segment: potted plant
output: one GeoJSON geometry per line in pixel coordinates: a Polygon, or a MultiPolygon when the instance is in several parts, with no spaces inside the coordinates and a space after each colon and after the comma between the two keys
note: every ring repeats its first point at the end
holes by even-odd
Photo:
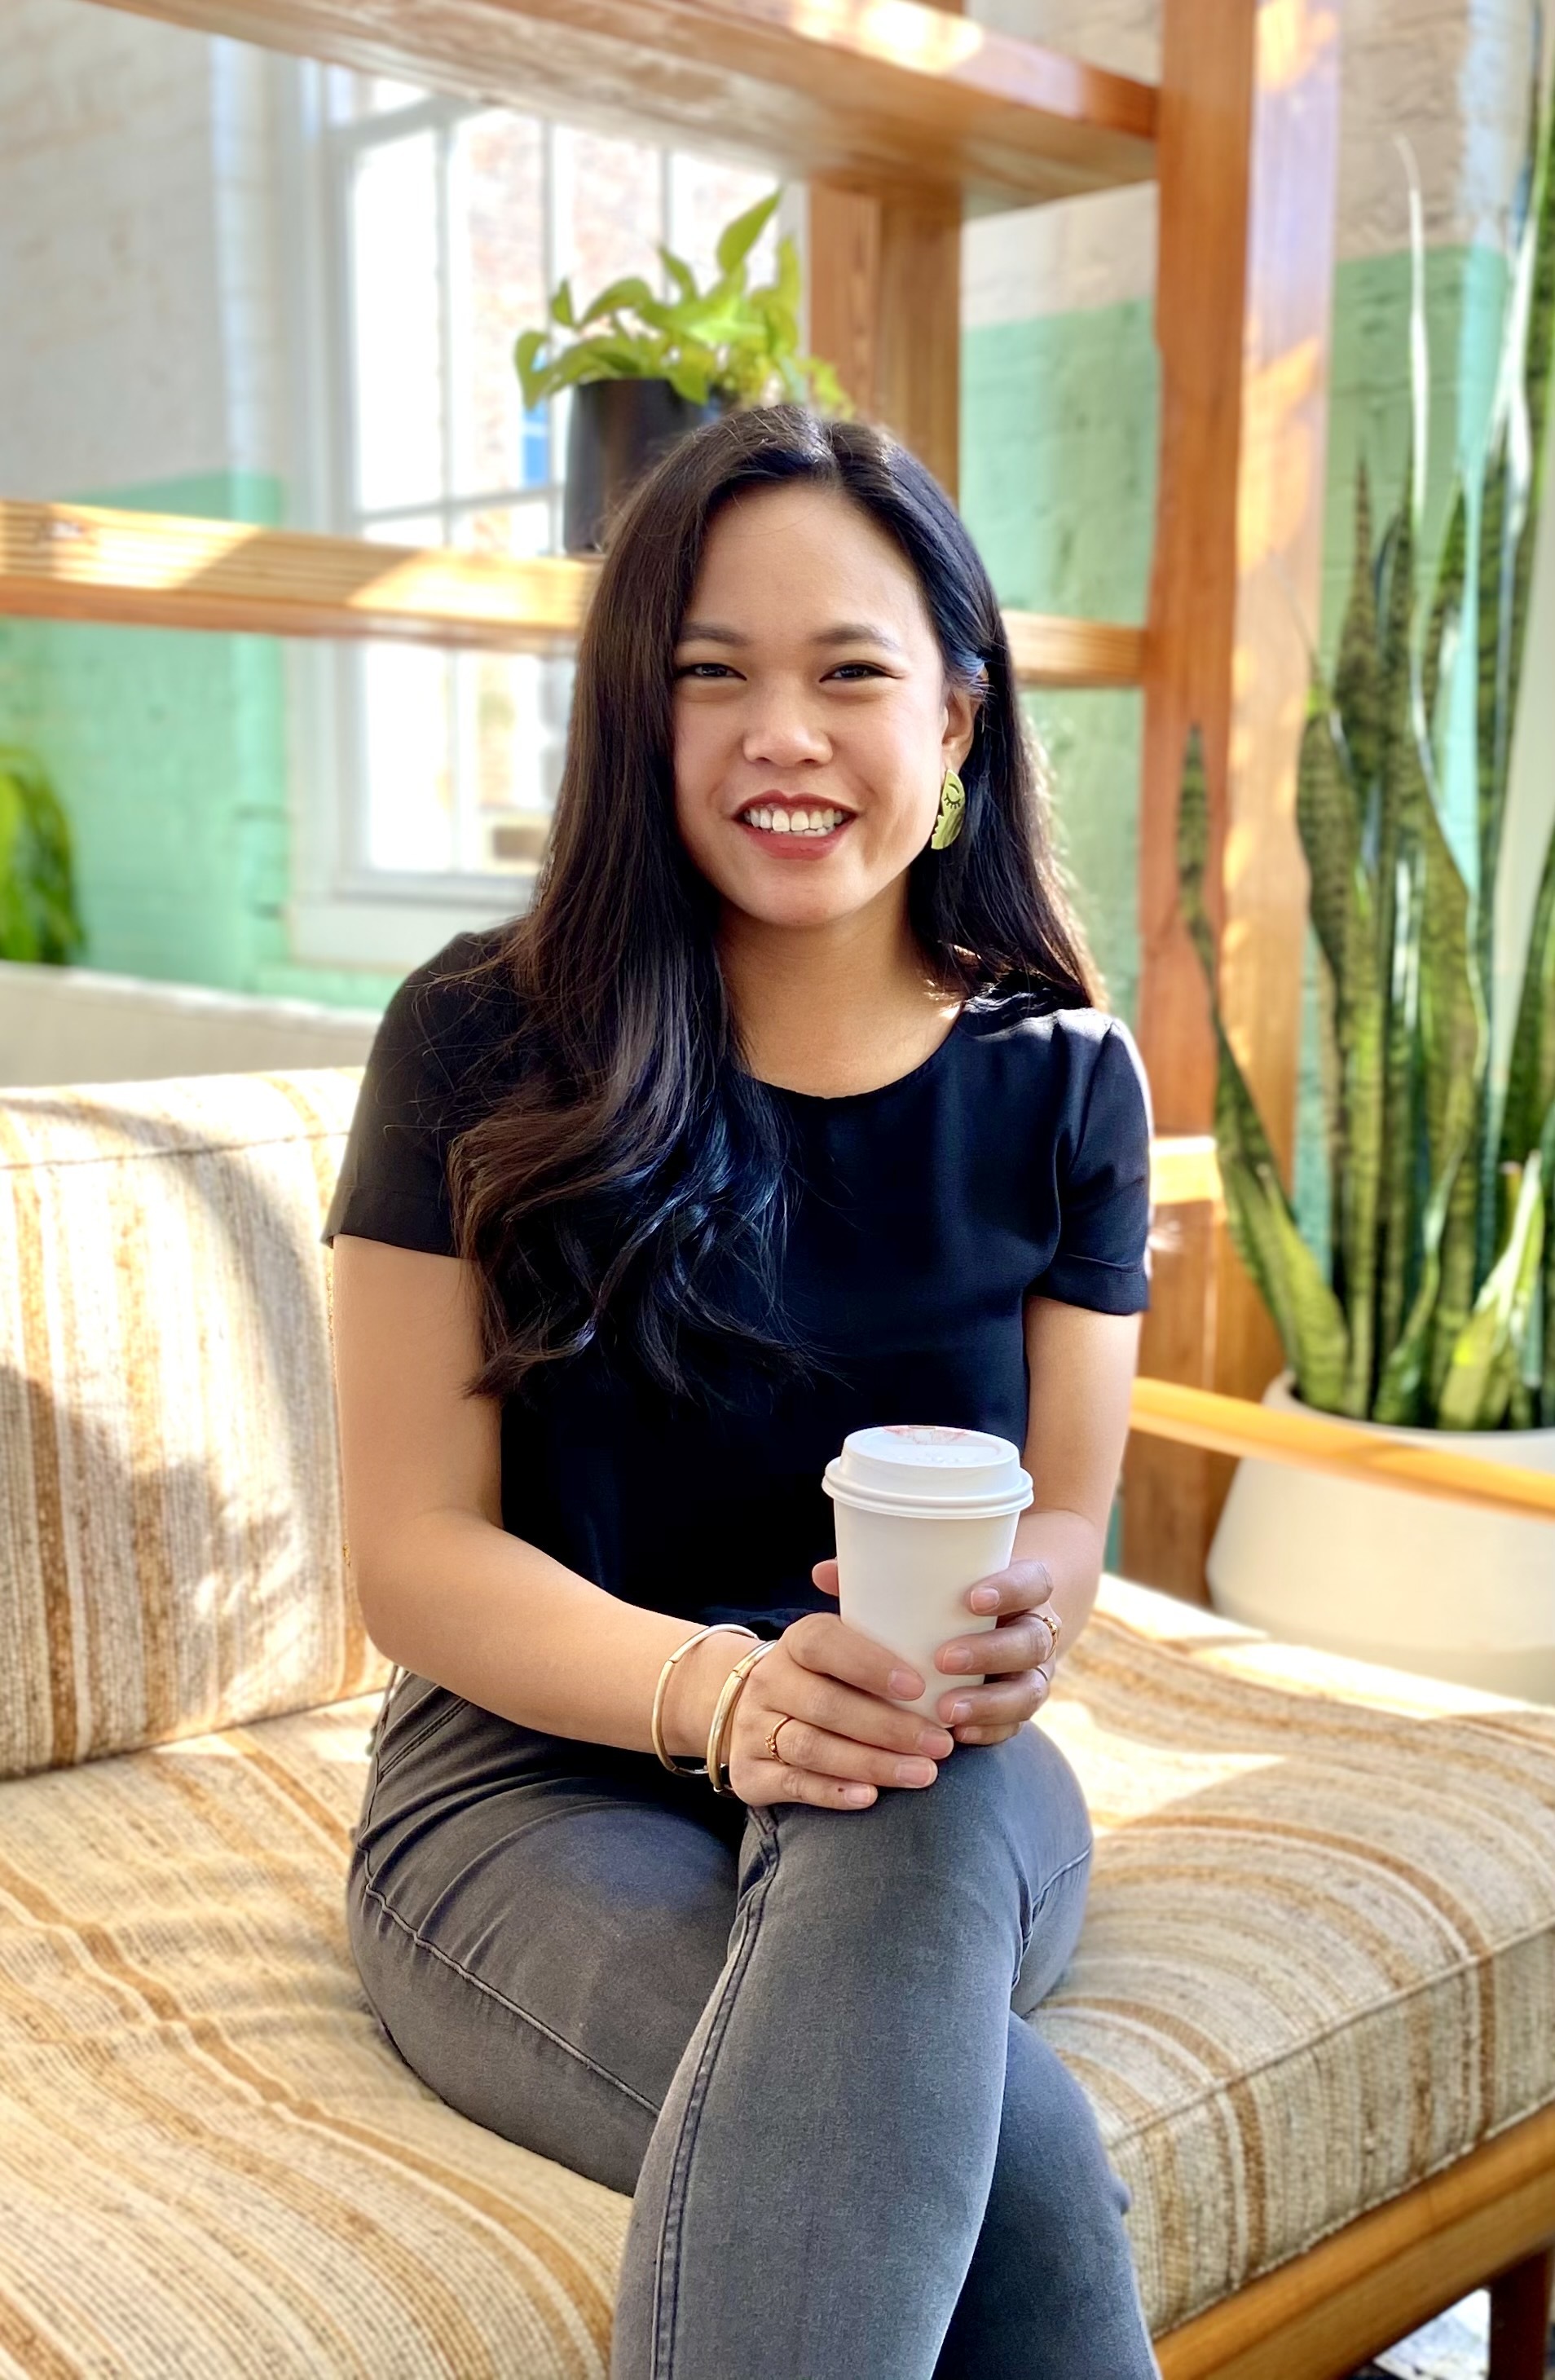
{"type": "MultiPolygon", "coordinates": [[[[1300,755],[1296,808],[1321,966],[1331,1220],[1327,1269],[1302,1238],[1270,1143],[1215,1009],[1217,1144],[1229,1232],[1280,1330],[1288,1367],[1264,1394],[1267,1405],[1333,1414],[1394,1434],[1555,1475],[1555,832],[1544,863],[1503,1093],[1491,1084],[1495,887],[1540,497],[1555,322],[1555,101],[1533,150],[1496,397],[1473,516],[1460,479],[1427,611],[1416,605],[1415,556],[1425,426],[1424,373],[1416,363],[1413,443],[1403,497],[1374,552],[1367,473],[1356,475],[1355,569],[1331,685],[1317,668],[1300,755]],[[1438,725],[1472,572],[1476,593],[1478,899],[1473,898],[1440,816],[1438,725]]],[[[1206,1566],[1216,1608],[1279,1634],[1498,1689],[1555,1700],[1555,1527],[1539,1521],[1246,1459],[1240,1463],[1206,1566]]],[[[1184,917],[1215,995],[1215,946],[1204,895],[1209,824],[1197,732],[1188,741],[1177,850],[1184,917]]],[[[1417,256],[1415,355],[1424,346],[1417,256]]]]}
{"type": "Polygon", "coordinates": [[[723,228],[716,248],[717,277],[702,291],[689,265],[661,245],[657,250],[675,294],[662,298],[638,275],[616,280],[579,312],[565,278],[550,299],[548,325],[521,333],[513,354],[526,410],[568,387],[576,391],[568,425],[563,543],[569,553],[599,551],[611,517],[631,487],[666,445],[731,407],[789,398],[844,413],[850,409],[830,365],[799,350],[800,273],[793,239],[780,239],[776,279],[767,286],[747,287],[747,258],[779,204],[776,189],[723,228]],[[570,334],[558,347],[557,331],[570,334]]]}
{"type": "Polygon", "coordinates": [[[67,820],[41,762],[23,749],[0,745],[0,960],[67,965],[82,954],[85,938],[76,905],[71,841],[67,820]]]}

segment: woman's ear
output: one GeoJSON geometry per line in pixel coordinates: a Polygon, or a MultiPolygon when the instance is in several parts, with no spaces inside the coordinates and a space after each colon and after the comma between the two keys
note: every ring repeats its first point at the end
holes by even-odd
{"type": "Polygon", "coordinates": [[[967,757],[973,740],[981,698],[977,689],[953,686],[947,689],[945,703],[945,722],[942,742],[942,764],[959,771],[967,757]]]}

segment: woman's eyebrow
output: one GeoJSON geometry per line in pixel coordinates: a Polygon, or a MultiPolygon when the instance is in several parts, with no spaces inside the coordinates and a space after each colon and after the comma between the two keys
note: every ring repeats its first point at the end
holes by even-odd
{"type": "MultiPolygon", "coordinates": [[[[899,654],[905,650],[897,638],[880,625],[859,622],[843,622],[818,631],[810,642],[827,648],[867,642],[899,654]]],[[[717,622],[686,620],[681,629],[678,642],[705,641],[730,647],[746,646],[750,640],[735,627],[717,622]]]]}

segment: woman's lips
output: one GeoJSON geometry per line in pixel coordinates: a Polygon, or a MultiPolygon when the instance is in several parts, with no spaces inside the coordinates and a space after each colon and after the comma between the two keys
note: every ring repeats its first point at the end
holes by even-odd
{"type": "Polygon", "coordinates": [[[785,856],[791,855],[796,857],[822,856],[834,847],[852,821],[852,814],[846,814],[836,826],[822,833],[784,832],[756,827],[738,818],[734,821],[748,838],[785,856]]]}

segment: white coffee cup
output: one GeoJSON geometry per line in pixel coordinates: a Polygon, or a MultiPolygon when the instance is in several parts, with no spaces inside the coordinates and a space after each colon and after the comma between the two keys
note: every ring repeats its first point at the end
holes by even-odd
{"type": "Polygon", "coordinates": [[[899,1706],[937,1719],[939,1702],[956,1686],[983,1683],[981,1677],[936,1670],[934,1655],[952,1638],[982,1632],[998,1624],[999,1614],[974,1614],[965,1603],[966,1592],[977,1580],[1002,1569],[1011,1558],[1018,1515],[1033,1500],[1033,1485],[1015,1444],[991,1434],[947,1426],[894,1425],[853,1431],[824,1472],[822,1486],[834,1503],[841,1617],[847,1625],[887,1647],[927,1679],[924,1694],[899,1706]]]}

